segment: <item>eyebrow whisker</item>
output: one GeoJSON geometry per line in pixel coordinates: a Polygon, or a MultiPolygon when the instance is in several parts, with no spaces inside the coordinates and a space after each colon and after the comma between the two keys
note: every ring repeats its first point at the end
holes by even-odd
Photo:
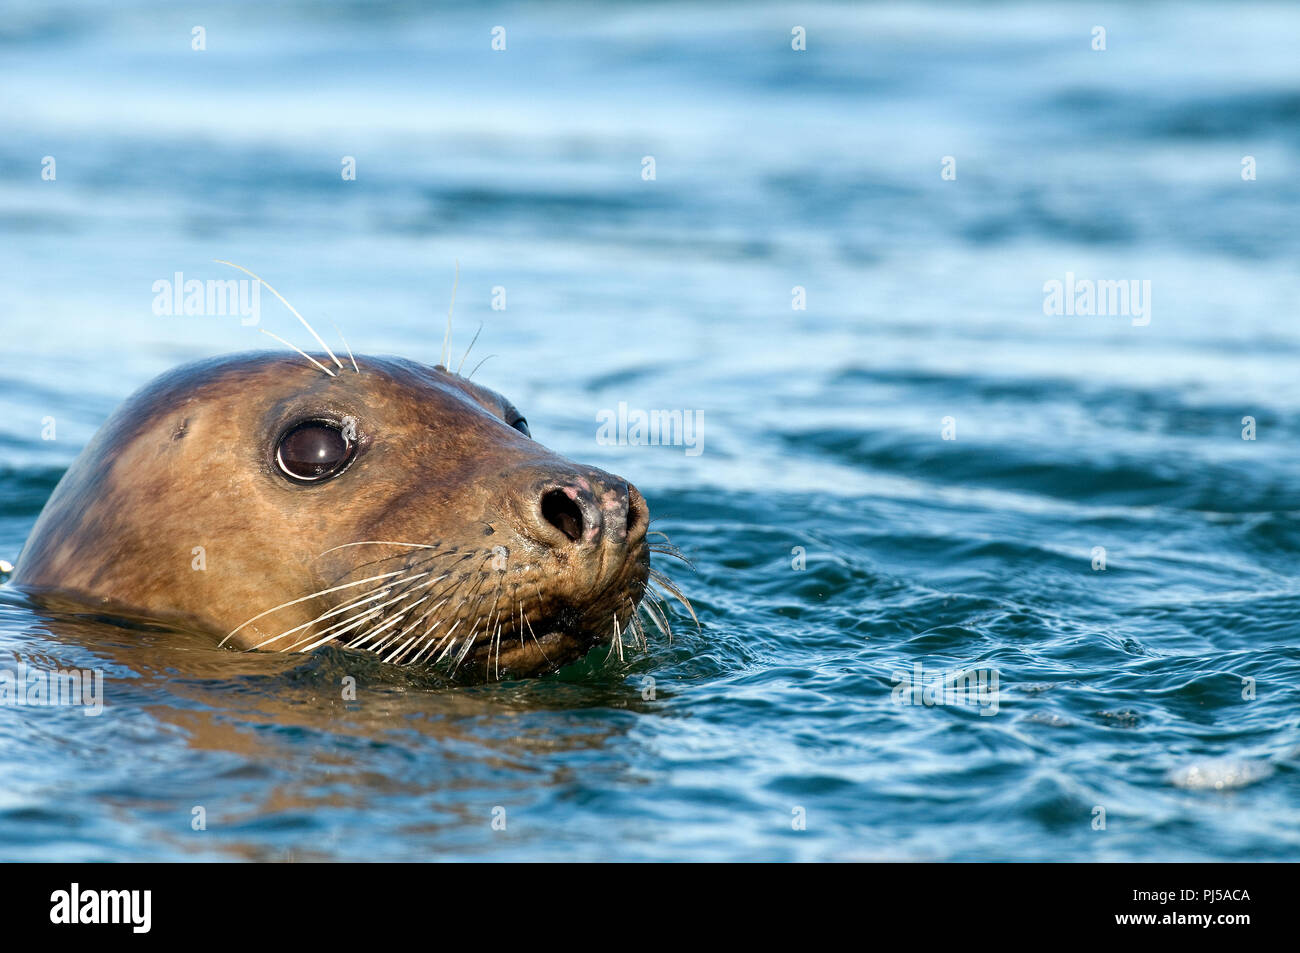
{"type": "Polygon", "coordinates": [[[457,368],[455,373],[459,375],[462,368],[481,332],[484,324],[481,321],[474,335],[469,346],[464,354],[460,363],[457,368]]]}
{"type": "Polygon", "coordinates": [[[497,356],[496,354],[489,354],[480,361],[466,378],[468,380],[472,380],[472,378],[479,368],[491,358],[497,356]]]}
{"type": "Polygon", "coordinates": [[[260,331],[296,351],[328,375],[332,377],[337,376],[332,371],[301,349],[286,340],[263,328],[259,328],[260,331]]]}
{"type": "Polygon", "coordinates": [[[216,263],[223,264],[237,269],[249,275],[270,290],[303,325],[313,336],[339,368],[343,367],[342,363],[325,342],[300,313],[272,286],[262,278],[247,268],[227,260],[215,259],[216,263]]]}
{"type": "Polygon", "coordinates": [[[360,372],[356,360],[345,337],[335,322],[331,319],[328,319],[342,341],[348,354],[350,360],[354,366],[354,370],[359,376],[360,372]]]}
{"type": "Polygon", "coordinates": [[[459,262],[455,259],[455,271],[453,287],[448,312],[448,316],[442,351],[442,365],[445,369],[449,363],[452,325],[452,317],[459,278],[459,262]]]}

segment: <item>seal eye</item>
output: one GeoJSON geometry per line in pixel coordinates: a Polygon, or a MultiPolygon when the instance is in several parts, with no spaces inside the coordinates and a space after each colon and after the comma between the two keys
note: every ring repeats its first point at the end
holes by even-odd
{"type": "Polygon", "coordinates": [[[531,435],[528,424],[525,418],[519,417],[510,425],[515,429],[527,437],[531,438],[531,435]]]}
{"type": "Polygon", "coordinates": [[[283,472],[296,481],[317,482],[327,479],[342,471],[354,454],[355,443],[335,423],[314,420],[301,423],[293,427],[280,438],[275,460],[283,472]]]}

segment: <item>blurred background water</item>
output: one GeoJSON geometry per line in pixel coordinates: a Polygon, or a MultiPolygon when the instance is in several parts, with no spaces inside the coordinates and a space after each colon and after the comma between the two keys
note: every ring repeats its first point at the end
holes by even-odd
{"type": "MultiPolygon", "coordinates": [[[[0,707],[0,856],[9,859],[1300,859],[1300,452],[1300,230],[1300,9],[1284,4],[1012,5],[549,4],[44,2],[9,0],[0,19],[0,316],[0,556],[13,561],[58,477],[121,398],[179,361],[274,344],[234,318],[154,315],[155,280],[235,277],[211,260],[228,257],[261,273],[319,326],[335,321],[356,351],[438,360],[455,262],[460,266],[453,350],[493,356],[474,378],[512,398],[545,444],[633,479],[698,571],[674,571],[703,621],[619,665],[592,660],[540,681],[441,691],[381,665],[365,673],[356,703],[338,699],[341,656],[253,657],[100,625],[58,635],[13,593],[0,602],[4,664],[99,666],[107,672],[105,712],[0,707]],[[704,450],[598,444],[596,413],[618,405],[699,412],[704,450]],[[1044,283],[1064,276],[1151,281],[1151,317],[1044,315],[1044,283]],[[999,673],[998,708],[896,704],[894,685],[918,663],[929,676],[978,668],[999,673]],[[807,51],[791,49],[792,27],[806,28],[807,51]],[[206,808],[207,831],[190,829],[194,806],[206,808]]],[[[262,326],[307,345],[293,319],[263,295],[262,326]]]]}

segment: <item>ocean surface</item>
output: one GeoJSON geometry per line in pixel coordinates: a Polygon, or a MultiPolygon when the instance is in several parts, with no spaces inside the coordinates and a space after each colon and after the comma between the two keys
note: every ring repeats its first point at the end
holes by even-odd
{"type": "MultiPolygon", "coordinates": [[[[332,321],[356,351],[438,361],[456,272],[452,353],[474,344],[475,379],[509,396],[547,446],[630,478],[695,569],[664,563],[699,614],[621,662],[595,656],[544,680],[454,688],[332,650],[309,656],[241,655],[162,632],[86,620],[55,627],[10,587],[0,587],[0,669],[101,669],[104,709],[0,705],[0,858],[11,860],[671,860],[1300,860],[1300,8],[1284,4],[1005,5],[435,4],[19,2],[0,21],[0,557],[14,563],[45,500],[86,441],[124,396],[176,363],[279,344],[234,317],[155,314],[155,281],[240,277],[212,261],[229,258],[265,276],[333,342],[332,321]],[[701,451],[597,441],[597,415],[620,406],[695,413],[701,451]],[[1045,313],[1051,282],[1138,281],[1142,313],[1045,313]],[[340,674],[361,671],[356,701],[340,698],[340,674]]],[[[300,325],[264,293],[260,326],[307,346],[300,325]]]]}

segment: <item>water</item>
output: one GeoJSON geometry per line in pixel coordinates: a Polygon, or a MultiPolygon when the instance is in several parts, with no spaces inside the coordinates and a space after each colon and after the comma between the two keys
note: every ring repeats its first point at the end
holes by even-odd
{"type": "MultiPolygon", "coordinates": [[[[98,718],[74,709],[0,708],[0,854],[9,859],[664,859],[1300,859],[1300,492],[1300,328],[1296,324],[1300,134],[1300,10],[1281,5],[801,7],[765,6],[502,6],[487,12],[396,6],[236,3],[215,10],[108,1],[78,4],[12,3],[0,28],[0,247],[5,345],[0,355],[0,556],[13,561],[61,471],[124,395],[179,361],[274,344],[232,318],[155,316],[152,283],[173,276],[229,278],[211,259],[229,257],[265,275],[308,317],[335,320],[356,350],[436,360],[457,260],[456,352],[484,325],[474,356],[494,355],[475,378],[509,395],[548,446],[632,478],[698,571],[673,571],[702,619],[619,665],[593,658],[543,681],[449,690],[378,664],[362,671],[357,702],[341,700],[337,681],[355,660],[233,655],[201,642],[85,621],[58,630],[11,592],[0,603],[5,663],[102,667],[107,707],[98,718]],[[1066,276],[1151,281],[1150,321],[1043,314],[1044,284],[1066,276]],[[702,413],[704,450],[597,444],[596,413],[619,404],[702,413]],[[971,669],[997,672],[996,714],[989,705],[898,705],[893,687],[919,663],[927,677],[971,669]],[[789,49],[794,23],[807,27],[808,51],[789,49]],[[489,49],[496,24],[507,26],[507,51],[489,49]],[[1090,49],[1092,26],[1106,26],[1107,50],[1090,49]],[[189,49],[194,24],[206,27],[207,50],[189,49]],[[342,156],[356,157],[357,180],[341,179],[342,156]]],[[[296,323],[265,300],[263,327],[295,338],[296,323]]]]}

